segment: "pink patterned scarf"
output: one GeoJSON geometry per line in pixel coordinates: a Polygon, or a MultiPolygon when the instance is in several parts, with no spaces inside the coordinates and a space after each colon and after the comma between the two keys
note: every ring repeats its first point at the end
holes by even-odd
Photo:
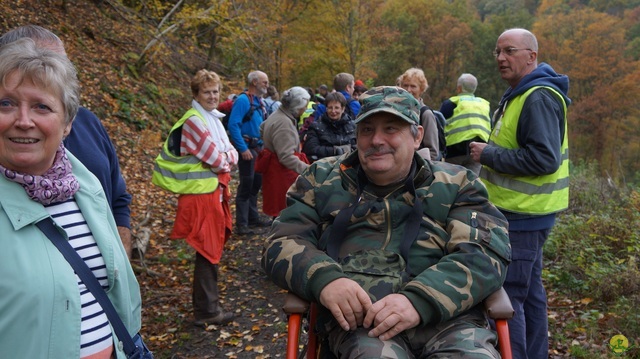
{"type": "Polygon", "coordinates": [[[64,145],[61,143],[60,147],[57,149],[53,165],[47,172],[42,175],[32,175],[20,173],[6,168],[0,164],[0,170],[4,176],[9,180],[21,184],[31,199],[44,205],[62,202],[72,197],[79,190],[79,184],[72,172],[72,167],[65,151],[64,145]]]}

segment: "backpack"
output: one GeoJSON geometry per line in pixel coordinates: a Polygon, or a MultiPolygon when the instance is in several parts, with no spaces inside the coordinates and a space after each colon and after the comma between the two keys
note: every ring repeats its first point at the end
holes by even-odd
{"type": "Polygon", "coordinates": [[[356,117],[354,114],[352,109],[350,105],[350,103],[359,101],[353,98],[350,98],[347,102],[347,104],[345,108],[345,111],[354,121],[356,117]]]}
{"type": "Polygon", "coordinates": [[[218,109],[217,107],[218,110],[226,116],[222,118],[222,123],[225,129],[226,130],[227,130],[229,117],[230,115],[233,104],[237,96],[232,97],[234,98],[230,98],[219,104],[218,109]]]}
{"type": "MultiPolygon", "coordinates": [[[[436,120],[437,127],[438,133],[438,144],[439,158],[436,160],[441,160],[446,157],[446,143],[445,130],[446,120],[443,114],[439,111],[435,110],[435,111],[430,108],[426,105],[423,105],[420,110],[420,118],[422,121],[422,116],[425,111],[428,110],[432,112],[436,120]]],[[[423,146],[422,142],[420,148],[424,148],[424,144],[423,146]]]]}
{"type": "Polygon", "coordinates": [[[267,114],[267,117],[271,115],[275,110],[274,105],[277,105],[275,104],[280,102],[279,101],[270,99],[269,98],[270,102],[269,103],[266,99],[262,101],[266,104],[266,105],[265,109],[267,114]]]}
{"type": "MultiPolygon", "coordinates": [[[[218,110],[226,116],[221,119],[223,126],[227,131],[228,127],[228,123],[233,106],[240,95],[246,95],[249,99],[250,105],[250,109],[245,115],[242,120],[242,124],[250,121],[257,107],[253,102],[253,97],[244,91],[239,95],[233,96],[233,99],[228,99],[223,102],[218,106],[218,110]]],[[[264,111],[263,116],[264,118],[264,111]]]]}
{"type": "Polygon", "coordinates": [[[244,116],[242,120],[242,123],[246,123],[246,122],[250,121],[256,109],[260,108],[262,112],[262,116],[264,120],[265,116],[265,111],[263,110],[262,101],[260,106],[255,105],[253,100],[253,96],[249,94],[246,92],[242,92],[240,95],[236,96],[236,97],[233,101],[235,102],[237,98],[241,95],[244,95],[248,97],[250,105],[250,108],[244,116]]]}

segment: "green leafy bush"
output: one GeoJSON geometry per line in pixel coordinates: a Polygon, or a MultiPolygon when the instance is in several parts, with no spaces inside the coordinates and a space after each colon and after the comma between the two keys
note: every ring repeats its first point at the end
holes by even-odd
{"type": "Polygon", "coordinates": [[[630,337],[640,338],[640,316],[637,309],[640,305],[640,268],[638,264],[640,253],[640,192],[633,188],[619,188],[609,178],[600,178],[597,163],[581,163],[572,168],[570,184],[570,209],[558,216],[556,224],[545,246],[545,267],[543,278],[549,287],[572,298],[591,298],[590,313],[597,310],[607,314],[607,322],[582,320],[581,326],[589,330],[604,333],[613,328],[623,332],[630,337]]]}

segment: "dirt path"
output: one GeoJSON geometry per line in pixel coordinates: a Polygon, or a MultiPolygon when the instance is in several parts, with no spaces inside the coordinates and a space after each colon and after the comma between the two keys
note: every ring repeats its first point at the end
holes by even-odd
{"type": "MultiPolygon", "coordinates": [[[[219,285],[222,304],[225,310],[234,312],[236,317],[233,323],[223,326],[211,326],[205,329],[194,327],[191,307],[191,283],[193,250],[182,241],[161,240],[153,245],[143,264],[138,260],[132,261],[137,270],[143,297],[143,334],[157,358],[273,358],[284,357],[286,326],[286,318],[281,309],[285,293],[268,280],[259,265],[266,229],[259,234],[248,236],[233,236],[228,243],[221,263],[219,285]]],[[[171,229],[165,226],[159,229],[162,233],[171,229]]]]}

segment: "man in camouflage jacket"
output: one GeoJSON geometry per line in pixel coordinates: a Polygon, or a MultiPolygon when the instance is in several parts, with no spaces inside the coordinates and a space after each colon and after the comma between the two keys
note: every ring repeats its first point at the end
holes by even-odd
{"type": "Polygon", "coordinates": [[[269,277],[278,285],[308,300],[320,303],[319,331],[332,352],[341,359],[360,355],[370,358],[423,358],[440,355],[451,357],[470,355],[475,358],[500,357],[494,348],[496,337],[488,325],[480,302],[502,286],[510,256],[505,217],[487,200],[486,189],[473,172],[458,166],[440,162],[432,163],[416,155],[422,136],[422,128],[419,124],[419,104],[408,92],[396,87],[377,87],[361,95],[362,109],[357,119],[357,151],[340,157],[331,157],[316,162],[300,175],[288,193],[288,206],[274,222],[262,260],[262,265],[269,277]]]}

